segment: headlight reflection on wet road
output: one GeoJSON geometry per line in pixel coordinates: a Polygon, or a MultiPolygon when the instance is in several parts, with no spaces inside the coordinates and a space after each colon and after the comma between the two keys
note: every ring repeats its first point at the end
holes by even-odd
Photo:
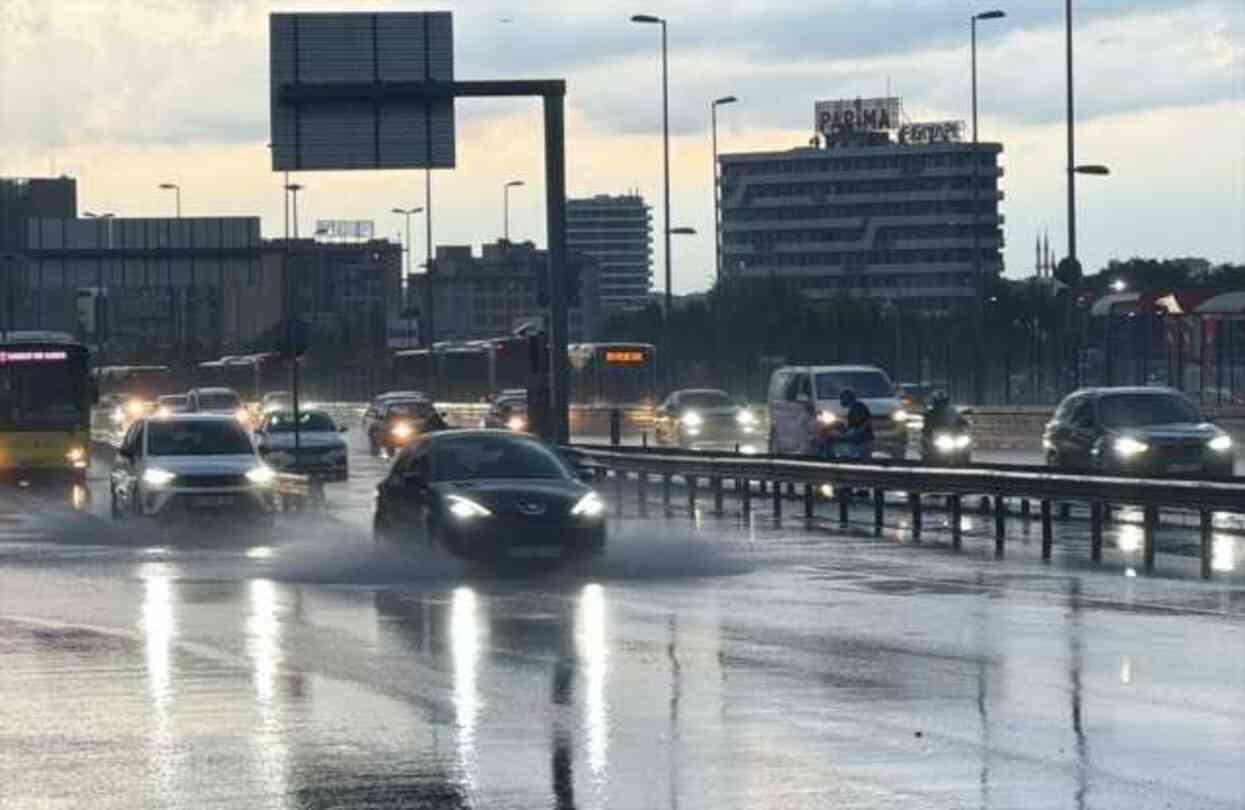
{"type": "Polygon", "coordinates": [[[583,662],[586,684],[584,711],[584,723],[587,740],[587,760],[592,776],[598,787],[604,787],[608,757],[609,719],[606,686],[608,647],[606,633],[606,608],[604,587],[593,582],[584,586],[579,599],[577,640],[579,648],[578,653],[583,662]]]}
{"type": "Polygon", "coordinates": [[[460,586],[453,590],[450,619],[450,628],[453,668],[453,702],[458,740],[457,744],[458,762],[464,789],[470,794],[475,792],[478,781],[478,764],[476,746],[476,729],[482,702],[478,689],[477,674],[481,645],[482,624],[477,611],[477,596],[470,587],[460,586]]]}

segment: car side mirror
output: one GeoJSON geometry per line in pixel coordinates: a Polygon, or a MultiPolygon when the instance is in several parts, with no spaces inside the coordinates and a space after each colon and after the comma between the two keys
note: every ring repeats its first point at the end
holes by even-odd
{"type": "Polygon", "coordinates": [[[343,425],[339,426],[337,432],[341,434],[347,433],[349,429],[347,426],[343,425]]]}
{"type": "Polygon", "coordinates": [[[576,474],[579,480],[585,483],[594,483],[596,480],[596,473],[594,469],[590,467],[580,467],[576,469],[576,474]]]}

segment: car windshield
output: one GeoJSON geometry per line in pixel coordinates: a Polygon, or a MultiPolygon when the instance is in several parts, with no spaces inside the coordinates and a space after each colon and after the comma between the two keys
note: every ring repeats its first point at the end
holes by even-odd
{"type": "Polygon", "coordinates": [[[1138,394],[1115,394],[1102,397],[1099,401],[1099,411],[1102,424],[1107,427],[1136,427],[1159,424],[1194,423],[1203,421],[1195,407],[1185,398],[1171,394],[1138,394]]]}
{"type": "MultiPolygon", "coordinates": [[[[317,412],[301,412],[299,416],[298,424],[300,431],[317,432],[336,432],[336,427],[332,419],[325,414],[317,412]]],[[[294,419],[292,413],[277,413],[270,416],[266,426],[266,430],[273,433],[294,432],[294,419]]]]}
{"type": "Polygon", "coordinates": [[[481,479],[564,479],[570,477],[569,471],[555,455],[536,442],[505,436],[461,436],[440,441],[434,447],[434,479],[440,481],[455,481],[481,479]]]}
{"type": "Polygon", "coordinates": [[[888,377],[879,370],[861,370],[859,371],[841,371],[820,373],[816,375],[817,398],[820,400],[837,399],[844,389],[850,389],[860,398],[886,398],[894,396],[894,387],[888,377]]]}
{"type": "Polygon", "coordinates": [[[392,403],[387,406],[386,413],[386,418],[415,417],[427,417],[431,415],[432,411],[432,406],[430,402],[420,401],[416,402],[404,402],[392,403]]]}
{"type": "Polygon", "coordinates": [[[249,437],[241,426],[232,420],[216,420],[178,421],[151,421],[147,427],[148,456],[250,455],[254,452],[249,437]]]}
{"type": "Polygon", "coordinates": [[[240,399],[236,393],[230,393],[216,392],[201,394],[198,397],[198,407],[202,410],[215,410],[230,411],[238,409],[241,404],[240,399]]]}
{"type": "Polygon", "coordinates": [[[695,391],[682,394],[678,399],[681,408],[712,408],[731,407],[735,404],[725,392],[719,391],[695,391]]]}

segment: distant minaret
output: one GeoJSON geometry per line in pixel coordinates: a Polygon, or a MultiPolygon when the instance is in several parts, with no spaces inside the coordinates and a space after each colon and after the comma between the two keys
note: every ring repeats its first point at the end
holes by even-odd
{"type": "Polygon", "coordinates": [[[1040,280],[1043,275],[1043,268],[1041,242],[1041,235],[1040,233],[1035,236],[1035,275],[1040,280]]]}
{"type": "Polygon", "coordinates": [[[1048,278],[1054,277],[1053,276],[1054,263],[1049,241],[1049,231],[1047,230],[1045,237],[1045,257],[1046,273],[1048,278]]]}

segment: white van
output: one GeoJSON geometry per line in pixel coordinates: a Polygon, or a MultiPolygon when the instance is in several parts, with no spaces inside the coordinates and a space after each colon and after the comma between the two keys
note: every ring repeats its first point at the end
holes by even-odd
{"type": "Polygon", "coordinates": [[[875,438],[874,451],[894,457],[903,458],[907,442],[906,423],[908,416],[902,409],[895,385],[884,371],[873,366],[828,365],[824,366],[787,366],[775,370],[771,377],[768,394],[770,425],[769,447],[772,454],[811,454],[818,427],[846,417],[840,402],[841,391],[851,388],[872,414],[875,438]]]}

